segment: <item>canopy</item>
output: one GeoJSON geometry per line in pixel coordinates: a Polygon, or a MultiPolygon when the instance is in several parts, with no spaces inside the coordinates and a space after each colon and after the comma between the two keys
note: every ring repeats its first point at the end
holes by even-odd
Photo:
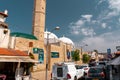
{"type": "Polygon", "coordinates": [[[110,65],[120,65],[120,56],[114,59],[109,62],[110,65]]]}
{"type": "Polygon", "coordinates": [[[0,48],[0,56],[28,56],[28,54],[23,51],[11,49],[4,48],[0,48]]]}
{"type": "Polygon", "coordinates": [[[0,56],[0,62],[34,62],[35,63],[36,62],[37,64],[38,61],[30,58],[29,56],[0,56]]]}
{"type": "Polygon", "coordinates": [[[22,33],[18,32],[15,32],[10,34],[11,36],[20,37],[21,37],[29,39],[38,40],[34,35],[30,34],[22,33]]]}

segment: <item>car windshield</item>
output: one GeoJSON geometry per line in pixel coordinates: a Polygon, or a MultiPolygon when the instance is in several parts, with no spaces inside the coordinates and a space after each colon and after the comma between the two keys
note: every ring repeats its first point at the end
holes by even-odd
{"type": "Polygon", "coordinates": [[[75,64],[76,69],[81,69],[85,66],[76,65],[75,64]]]}
{"type": "Polygon", "coordinates": [[[82,66],[83,68],[88,66],[82,66]]]}
{"type": "Polygon", "coordinates": [[[89,73],[98,73],[102,72],[102,68],[90,68],[89,73]]]}
{"type": "Polygon", "coordinates": [[[105,65],[105,63],[104,62],[100,62],[99,65],[105,65]]]}

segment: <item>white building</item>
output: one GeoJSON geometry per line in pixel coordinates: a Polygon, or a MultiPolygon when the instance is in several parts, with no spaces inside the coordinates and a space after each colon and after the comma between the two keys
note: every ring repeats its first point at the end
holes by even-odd
{"type": "Polygon", "coordinates": [[[8,13],[7,15],[8,11],[6,9],[4,12],[0,12],[0,47],[4,48],[8,48],[9,40],[10,35],[9,37],[10,33],[10,29],[9,31],[8,26],[5,22],[6,20],[6,17],[8,17],[8,13]]]}

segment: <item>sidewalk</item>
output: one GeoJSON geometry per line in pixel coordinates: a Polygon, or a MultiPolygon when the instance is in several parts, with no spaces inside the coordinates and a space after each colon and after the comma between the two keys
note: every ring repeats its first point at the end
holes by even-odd
{"type": "MultiPolygon", "coordinates": [[[[32,75],[32,80],[45,80],[46,73],[44,72],[46,71],[41,71],[37,72],[33,72],[32,75]]],[[[50,80],[51,76],[51,74],[49,70],[48,72],[48,80],[50,80]]]]}

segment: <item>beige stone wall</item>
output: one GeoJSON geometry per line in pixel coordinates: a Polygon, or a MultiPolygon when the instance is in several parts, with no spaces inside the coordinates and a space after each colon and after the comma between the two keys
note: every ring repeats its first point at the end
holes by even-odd
{"type": "MultiPolygon", "coordinates": [[[[42,71],[46,69],[46,56],[47,52],[46,49],[46,45],[43,44],[45,43],[43,43],[38,40],[33,40],[24,38],[16,37],[15,44],[15,49],[18,49],[24,51],[30,51],[34,56],[36,61],[37,59],[38,61],[38,54],[35,54],[34,55],[33,50],[33,48],[40,48],[44,50],[44,63],[40,64],[41,63],[37,63],[36,66],[37,69],[34,71],[42,71]],[[30,47],[29,46],[29,42],[33,42],[33,47],[30,47]]],[[[71,53],[72,49],[72,46],[68,44],[62,43],[64,42],[60,42],[57,44],[53,44],[49,45],[48,60],[49,66],[49,70],[53,69],[52,68],[52,65],[57,62],[63,62],[72,61],[72,59],[68,60],[67,57],[67,51],[68,49],[71,53]],[[51,52],[59,52],[59,58],[51,58],[51,52]]],[[[78,63],[76,64],[82,64],[82,60],[76,62],[78,63]]],[[[82,59],[82,55],[80,51],[80,58],[82,59]]],[[[83,54],[85,53],[87,52],[83,52],[83,54]]]]}
{"type": "MultiPolygon", "coordinates": [[[[43,42],[41,42],[38,40],[33,40],[20,37],[16,37],[15,39],[14,37],[14,43],[13,41],[14,46],[13,49],[18,50],[29,52],[33,54],[36,61],[37,59],[38,61],[38,54],[34,54],[33,52],[33,48],[39,48],[44,50],[44,53],[46,52],[44,49],[44,47],[45,47],[43,42]],[[33,42],[33,46],[31,48],[29,45],[30,42],[33,42]]],[[[37,64],[36,68],[37,66],[37,70],[45,70],[46,59],[44,58],[45,59],[43,64],[37,64]]],[[[43,56],[46,57],[46,55],[43,56]]]]}
{"type": "MultiPolygon", "coordinates": [[[[33,52],[33,48],[40,48],[44,50],[44,63],[40,64],[41,63],[36,63],[36,67],[35,65],[36,70],[34,71],[42,71],[46,69],[46,56],[47,52],[46,49],[46,45],[43,44],[45,43],[43,43],[38,40],[34,40],[18,37],[16,37],[14,41],[15,47],[14,45],[14,49],[18,50],[16,49],[23,51],[27,51],[33,53],[33,54],[35,58],[35,60],[38,60],[38,54],[34,54],[33,52]],[[33,42],[33,46],[31,47],[29,46],[29,42],[33,42]]],[[[64,42],[60,42],[57,44],[50,44],[48,50],[49,50],[48,55],[49,70],[51,70],[53,64],[57,62],[61,62],[68,61],[67,57],[66,53],[67,55],[67,50],[71,51],[72,49],[71,45],[63,43],[64,42]],[[51,58],[51,52],[59,52],[59,58],[51,58]]],[[[71,61],[71,60],[72,59],[68,60],[71,61]]]]}
{"type": "Polygon", "coordinates": [[[33,30],[32,28],[33,32],[33,33],[38,39],[39,40],[43,42],[44,42],[44,34],[45,22],[45,18],[46,14],[45,16],[46,10],[46,1],[44,0],[34,0],[34,10],[33,15],[34,13],[33,18],[33,30]]]}
{"type": "Polygon", "coordinates": [[[50,52],[59,52],[59,58],[51,58],[51,55],[49,55],[50,57],[50,71],[52,69],[52,65],[55,63],[60,62],[67,62],[68,61],[67,57],[66,53],[67,55],[67,48],[70,52],[72,50],[71,46],[68,44],[66,44],[62,42],[61,41],[59,46],[57,45],[51,45],[50,50],[50,52]]]}
{"type": "Polygon", "coordinates": [[[5,29],[1,28],[1,25],[0,27],[0,47],[4,48],[8,48],[9,40],[10,35],[9,37],[10,34],[10,30],[9,29],[5,29]],[[4,31],[7,30],[7,32],[5,34],[4,31]]]}

